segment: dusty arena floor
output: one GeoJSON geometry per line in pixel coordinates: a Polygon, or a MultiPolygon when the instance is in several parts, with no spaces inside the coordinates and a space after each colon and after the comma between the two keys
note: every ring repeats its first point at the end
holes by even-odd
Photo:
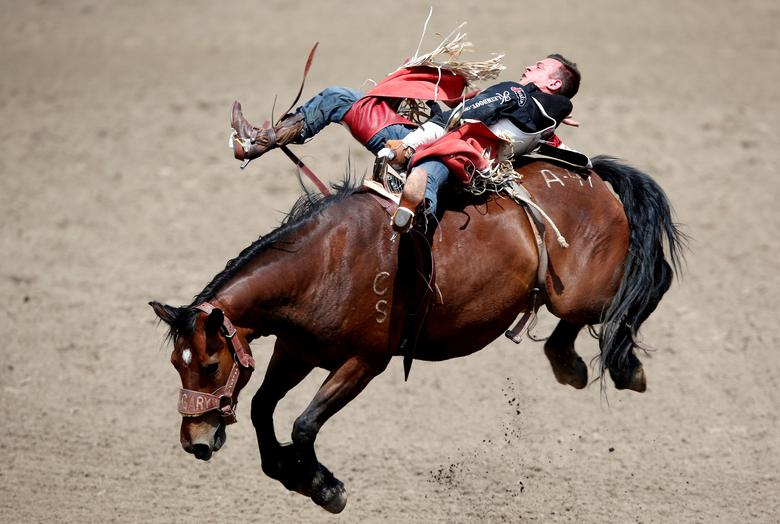
{"type": "MultiPolygon", "coordinates": [[[[262,475],[248,407],[269,357],[272,339],[253,343],[259,366],[239,406],[239,423],[229,428],[227,445],[209,462],[198,462],[180,448],[175,404],[179,382],[148,300],[187,304],[225,263],[259,235],[273,229],[301,192],[292,166],[282,154],[270,154],[241,172],[226,146],[231,102],[239,98],[251,119],[269,118],[275,93],[277,115],[294,96],[308,49],[317,40],[321,43],[304,97],[333,84],[360,88],[368,78],[379,79],[415,51],[428,7],[419,2],[248,2],[118,2],[37,0],[4,3],[0,20],[0,250],[0,417],[3,421],[0,520],[4,522],[727,522],[777,522],[780,517],[780,391],[779,150],[780,10],[776,1],[522,2],[436,2],[424,49],[464,20],[478,59],[504,51],[508,68],[501,79],[517,79],[524,64],[552,51],[572,56],[584,72],[583,86],[574,102],[581,129],[563,129],[564,140],[588,153],[617,155],[650,174],[665,188],[692,241],[687,270],[646,324],[642,335],[656,351],[643,358],[650,387],[645,394],[616,391],[609,382],[606,401],[595,384],[582,391],[557,385],[539,343],[498,341],[474,356],[443,363],[417,363],[405,384],[400,359],[323,428],[317,443],[319,458],[345,482],[351,498],[344,512],[335,517],[262,475]]],[[[344,130],[335,126],[296,151],[330,182],[340,181],[350,156],[353,170],[365,173],[372,160],[344,130]]],[[[283,438],[325,374],[316,372],[282,402],[275,418],[283,438]]],[[[583,333],[577,347],[587,361],[596,355],[597,344],[583,333]]],[[[536,334],[548,334],[554,320],[545,312],[536,334]]]]}

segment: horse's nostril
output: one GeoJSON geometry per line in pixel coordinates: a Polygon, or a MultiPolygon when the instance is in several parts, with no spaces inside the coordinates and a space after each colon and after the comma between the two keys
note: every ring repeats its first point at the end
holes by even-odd
{"type": "Polygon", "coordinates": [[[210,446],[206,444],[194,444],[192,447],[192,452],[196,458],[202,460],[209,460],[212,454],[212,450],[210,446]]]}

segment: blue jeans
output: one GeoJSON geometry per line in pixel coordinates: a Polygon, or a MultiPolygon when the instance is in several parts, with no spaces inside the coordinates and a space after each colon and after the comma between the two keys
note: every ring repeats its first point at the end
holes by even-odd
{"type": "Polygon", "coordinates": [[[425,170],[428,175],[425,193],[425,212],[432,215],[436,215],[437,205],[437,200],[438,194],[441,188],[447,181],[449,177],[449,170],[443,163],[437,160],[426,160],[416,166],[425,170]]]}
{"type": "MultiPolygon", "coordinates": [[[[311,138],[331,123],[339,123],[350,108],[362,95],[354,90],[342,87],[329,87],[306,102],[295,111],[304,115],[304,128],[301,135],[304,140],[311,138]]],[[[435,214],[437,205],[437,194],[449,177],[449,171],[443,163],[435,160],[427,160],[417,166],[428,172],[428,177],[425,194],[426,204],[426,213],[435,214]]],[[[403,138],[415,129],[401,124],[393,124],[382,129],[369,139],[366,147],[375,155],[383,148],[387,140],[399,140],[403,138]]]]}

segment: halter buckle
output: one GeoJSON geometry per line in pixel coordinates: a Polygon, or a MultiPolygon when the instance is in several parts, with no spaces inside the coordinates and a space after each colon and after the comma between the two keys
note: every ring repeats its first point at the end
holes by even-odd
{"type": "Polygon", "coordinates": [[[220,405],[217,409],[223,419],[225,424],[228,425],[236,422],[237,420],[231,396],[225,395],[221,395],[219,401],[220,405]]]}

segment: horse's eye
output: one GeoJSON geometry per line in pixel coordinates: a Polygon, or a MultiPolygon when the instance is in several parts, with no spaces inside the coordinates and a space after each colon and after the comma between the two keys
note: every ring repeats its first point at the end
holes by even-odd
{"type": "Polygon", "coordinates": [[[219,363],[212,363],[205,366],[204,367],[204,372],[207,374],[212,375],[216,373],[218,369],[219,365],[219,363]]]}

